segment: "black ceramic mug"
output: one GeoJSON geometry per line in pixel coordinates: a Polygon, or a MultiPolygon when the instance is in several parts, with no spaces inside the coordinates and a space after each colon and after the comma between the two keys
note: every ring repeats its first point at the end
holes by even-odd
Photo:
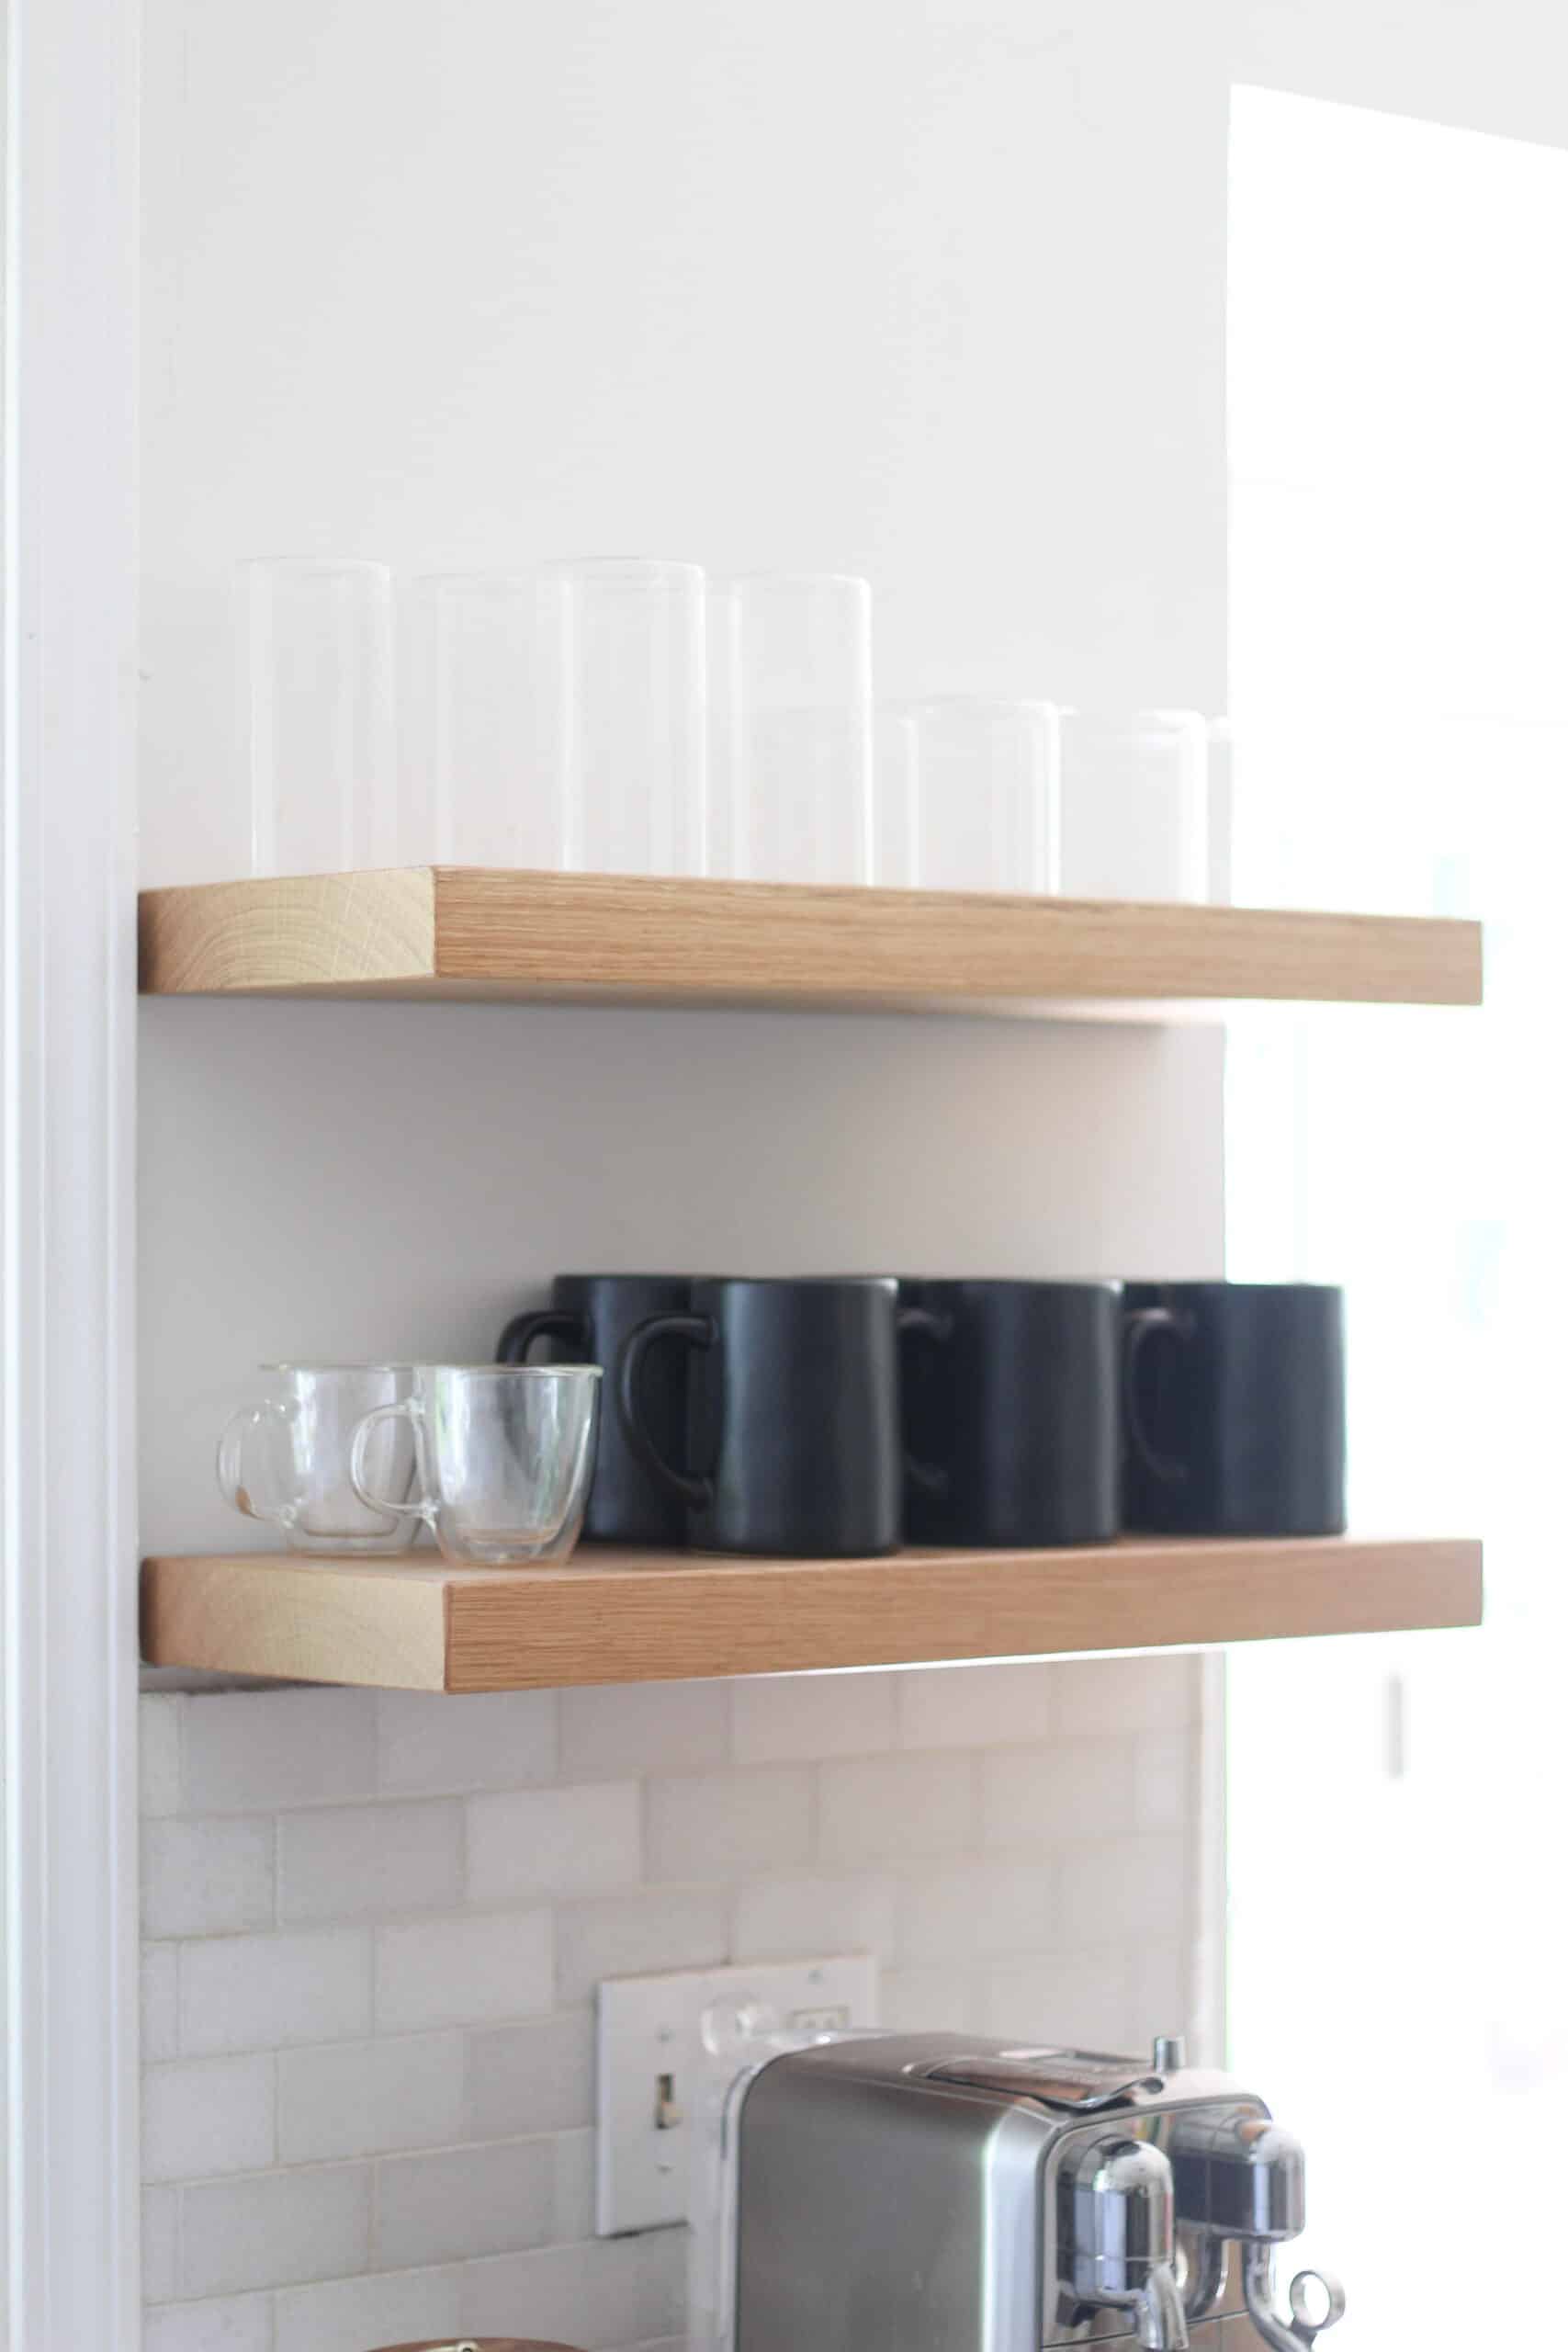
{"type": "MultiPolygon", "coordinates": [[[[625,1340],[638,1325],[658,1312],[682,1309],[688,1305],[692,1278],[674,1274],[560,1274],[553,1282],[549,1306],[519,1315],[505,1327],[497,1349],[500,1363],[523,1364],[539,1341],[552,1340],[556,1361],[601,1364],[609,1382],[625,1340]]],[[[597,1460],[582,1532],[592,1540],[653,1546],[681,1545],[685,1536],[685,1507],[650,1473],[626,1442],[614,1409],[602,1413],[597,1460]]],[[[660,1449],[679,1453],[683,1444],[686,1415],[686,1362],[682,1351],[667,1350],[644,1385],[647,1422],[660,1449]]]]}
{"type": "Polygon", "coordinates": [[[936,1319],[906,1340],[903,1355],[903,1428],[906,1450],[905,1533],[913,1544],[1032,1548],[1111,1542],[1118,1531],[1120,1285],[1114,1283],[1009,1280],[920,1280],[900,1283],[900,1294],[936,1319]]]}
{"type": "Polygon", "coordinates": [[[689,1312],[654,1314],[631,1333],[620,1353],[615,1386],[623,1435],[649,1472],[687,1513],[687,1540],[697,1549],[810,1556],[861,1556],[891,1551],[901,1538],[898,1330],[924,1314],[901,1305],[891,1277],[809,1280],[705,1279],[692,1283],[689,1312]],[[652,1377],[655,1357],[678,1348],[690,1352],[684,1448],[672,1448],[655,1438],[651,1408],[660,1385],[652,1377]]]}
{"type": "Polygon", "coordinates": [[[1129,1283],[1124,1287],[1123,1409],[1125,1445],[1124,1519],[1129,1529],[1192,1534],[1303,1536],[1338,1534],[1345,1527],[1346,1410],[1343,1293],[1328,1285],[1201,1283],[1129,1283]]]}

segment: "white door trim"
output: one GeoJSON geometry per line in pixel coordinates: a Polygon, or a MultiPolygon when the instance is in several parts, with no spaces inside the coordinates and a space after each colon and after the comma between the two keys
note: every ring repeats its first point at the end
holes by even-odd
{"type": "Polygon", "coordinates": [[[0,0],[6,92],[3,734],[0,773],[0,1565],[4,1591],[6,2155],[5,2307],[11,2352],[132,2352],[140,2338],[136,1992],[136,1689],[133,1328],[136,72],[137,0],[0,0]]]}

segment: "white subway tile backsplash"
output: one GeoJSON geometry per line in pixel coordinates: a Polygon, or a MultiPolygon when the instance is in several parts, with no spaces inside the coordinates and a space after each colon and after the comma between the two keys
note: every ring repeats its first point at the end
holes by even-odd
{"type": "Polygon", "coordinates": [[[442,2026],[494,2023],[548,2010],[552,2004],[552,1922],[548,1911],[536,1909],[514,1913],[451,1917],[378,1928],[376,1939],[376,2023],[379,2033],[412,2032],[442,2026]]]}
{"type": "Polygon", "coordinates": [[[272,2296],[265,2293],[234,2298],[175,2303],[147,2310],[141,2352],[275,2352],[272,2296]]]}
{"type": "Polygon", "coordinates": [[[542,2338],[582,2346],[584,2352],[603,2352],[636,2342],[651,2329],[661,2335],[676,2334],[683,2324],[686,2234],[683,2230],[665,2229],[597,2243],[558,2246],[469,2265],[464,2278],[460,2326],[479,2335],[525,2330],[542,2338]]]}
{"type": "Polygon", "coordinates": [[[467,1809],[468,1890],[470,1900],[482,1903],[610,1892],[639,1883],[642,1859],[641,1790],[634,1781],[479,1796],[468,1800],[467,1809]]]}
{"type": "Polygon", "coordinates": [[[978,1972],[977,2031],[1023,2041],[1056,2041],[1093,2050],[1126,2051],[1133,2047],[1129,1957],[1124,1951],[1112,1950],[985,1967],[978,1972]]]}
{"type": "Polygon", "coordinates": [[[142,2083],[142,2167],[144,2180],[154,2182],[196,2178],[264,2168],[273,2162],[276,2148],[274,2057],[264,2055],[203,2060],[146,2068],[142,2083]]]}
{"type": "Polygon", "coordinates": [[[548,1781],[555,1775],[557,1748],[557,1694],[546,1690],[453,1697],[442,1693],[383,1692],[375,1701],[378,1713],[378,1786],[389,1794],[444,1793],[490,1788],[510,1788],[548,1781]]]}
{"type": "Polygon", "coordinates": [[[177,2290],[179,2200],[177,2191],[170,2187],[156,2187],[144,2189],[141,2201],[141,2290],[144,2301],[154,2302],[172,2298],[177,2290]]]}
{"type": "Polygon", "coordinates": [[[367,2352],[367,2347],[456,2336],[459,2325],[461,2272],[455,2267],[389,2272],[285,2290],[276,2296],[275,2352],[367,2352]]]}
{"type": "Polygon", "coordinates": [[[592,2128],[560,2133],[553,2141],[554,2168],[553,2220],[549,2235],[551,2243],[570,2243],[592,2236],[595,2220],[597,2134],[592,2128]]]}
{"type": "Polygon", "coordinates": [[[457,1907],[462,1897],[461,1809],[456,1802],[375,1804],[284,1815],[278,1824],[278,1917],[285,1923],[394,1915],[404,1911],[457,1907]]]}
{"type": "Polygon", "coordinates": [[[814,1760],[832,1756],[866,1754],[892,1748],[896,1743],[895,1676],[890,1673],[849,1673],[749,1678],[730,1683],[734,1755],[739,1764],[814,1760]]]}
{"type": "Polygon", "coordinates": [[[589,1999],[603,1978],[704,1966],[724,1962],[729,1954],[729,1906],[727,1897],[716,1889],[674,1889],[638,1895],[561,1905],[557,1913],[557,1999],[568,2007],[589,1999]]]}
{"type": "Polygon", "coordinates": [[[186,1944],[181,1948],[180,2030],[182,2052],[192,2055],[277,2048],[351,2037],[367,2032],[371,2022],[370,1937],[365,1929],[343,1929],[324,1932],[247,1936],[186,1944]]]}
{"type": "Polygon", "coordinates": [[[1062,1916],[1075,1943],[1099,1944],[1148,1936],[1167,1939],[1184,1928],[1193,1904],[1185,1841],[1179,1838],[1150,1836],[1106,1839],[1063,1854],[1060,1864],[1062,1916]]]}
{"type": "Polygon", "coordinates": [[[801,1863],[809,1858],[812,1845],[813,1795],[811,1773],[805,1768],[776,1767],[651,1781],[647,1788],[647,1872],[650,1881],[691,1882],[734,1877],[754,1868],[801,1863]]]}
{"type": "Polygon", "coordinates": [[[560,1771],[565,1781],[641,1778],[659,1773],[687,1773],[722,1765],[729,1758],[729,1690],[722,1681],[650,1683],[573,1689],[560,1693],[560,1771]]]}
{"type": "Polygon", "coordinates": [[[1135,1743],[1132,1738],[1108,1736],[1096,1738],[1063,1739],[1044,1748],[998,1750],[980,1758],[982,1839],[990,1850],[1032,1849],[1132,1832],[1135,1825],[1135,1743]]]}
{"type": "Polygon", "coordinates": [[[373,2258],[378,2265],[415,2266],[519,2250],[547,2243],[551,2238],[555,2199],[555,2144],[547,2138],[386,2158],[378,2165],[376,2236],[373,2258]]]}
{"type": "Polygon", "coordinates": [[[1059,1937],[1054,1873],[1048,1861],[1012,1864],[968,1864],[911,1875],[900,1885],[895,1950],[900,1962],[956,1962],[1046,1950],[1059,1937]]]}
{"type": "Polygon", "coordinates": [[[1191,1816],[1196,1800],[1196,1778],[1199,1767],[1198,1738],[1193,1731],[1144,1734],[1134,1743],[1135,1827],[1142,1831],[1153,1832],[1178,1828],[1191,1816]]]}
{"type": "Polygon", "coordinates": [[[375,1787],[375,1695],[333,1688],[188,1696],[182,1702],[182,1783],[184,1810],[201,1813],[258,1812],[288,1805],[337,1801],[370,1794],[375,1787]]]}
{"type": "Polygon", "coordinates": [[[178,1946],[173,1943],[143,1943],[141,1950],[141,2035],[142,2065],[175,2057],[179,2051],[178,1946]]]}
{"type": "Polygon", "coordinates": [[[186,2295],[204,2296],[330,2277],[364,2269],[369,2256],[371,2179],[368,2165],[350,2165],[260,2173],[188,2187],[182,2193],[182,2289],[186,2295]]]}
{"type": "Polygon", "coordinates": [[[833,1760],[818,1767],[818,1848],[824,1859],[836,1861],[876,1861],[969,1851],[975,1841],[976,1815],[975,1764],[968,1755],[922,1754],[833,1760]]]}
{"type": "Polygon", "coordinates": [[[1198,2022],[1198,1975],[1192,1946],[1173,1937],[1153,1939],[1141,1938],[1132,1955],[1132,2011],[1134,2047],[1141,2047],[1158,2034],[1194,2034],[1198,2022]]]}
{"type": "Polygon", "coordinates": [[[1188,1656],[1158,1656],[1073,1661],[1055,1668],[1055,1733],[1062,1736],[1180,1729],[1196,1718],[1200,1662],[1188,1656]]]}
{"type": "Polygon", "coordinates": [[[586,2007],[524,2025],[468,2034],[462,2130],[452,2137],[477,2140],[568,2131],[589,2123],[594,2113],[594,2039],[592,2012],[586,2007]]]}
{"type": "Polygon", "coordinates": [[[898,2031],[976,2031],[976,1972],[964,1966],[903,1965],[882,1970],[879,1987],[879,2023],[898,2031]]]}
{"type": "Polygon", "coordinates": [[[230,1818],[214,1820],[158,1820],[144,1826],[141,1841],[141,1915],[144,1934],[166,1938],[226,1934],[271,1926],[275,1916],[274,1830],[271,1819],[230,1818]]]}
{"type": "Polygon", "coordinates": [[[148,1694],[141,1699],[139,1718],[139,1810],[143,1822],[179,1812],[181,1804],[180,1720],[181,1699],[176,1695],[148,1694]]]}
{"type": "Polygon", "coordinates": [[[364,2041],[280,2052],[276,2058],[278,2154],[284,2164],[315,2162],[456,2143],[463,2138],[465,2042],[460,2032],[364,2041]]]}
{"type": "Polygon", "coordinates": [[[900,1746],[914,1750],[946,1747],[991,1747],[1007,1742],[1028,1743],[1043,1741],[1051,1731],[1053,1667],[1041,1661],[1017,1664],[981,1663],[914,1669],[897,1677],[900,1746]]]}
{"type": "Polygon", "coordinates": [[[845,1952],[885,1952],[892,1947],[897,1883],[886,1874],[863,1873],[768,1878],[745,1882],[737,1892],[732,1956],[737,1962],[845,1952]]]}
{"type": "Polygon", "coordinates": [[[685,2248],[682,2232],[593,2239],[593,1995],[606,1976],[841,1950],[877,1954],[886,2024],[1134,2047],[1195,2010],[1197,1679],[1190,1660],[1158,1658],[514,1694],[482,1699],[322,1691],[162,1695],[144,1702],[148,1940],[144,1961],[146,2352],[340,2352],[468,2331],[680,2352],[685,2248]]]}

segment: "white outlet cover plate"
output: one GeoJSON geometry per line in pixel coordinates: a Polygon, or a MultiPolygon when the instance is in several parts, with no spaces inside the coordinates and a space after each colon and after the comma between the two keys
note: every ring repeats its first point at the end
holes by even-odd
{"type": "Polygon", "coordinates": [[[877,1961],[870,1955],[792,1961],[604,1981],[597,1988],[597,2232],[603,2237],[683,2222],[688,2217],[690,2119],[696,2111],[701,2072],[708,2064],[701,2050],[700,2021],[705,2009],[716,2003],[765,2007],[785,2025],[874,2026],[877,2021],[877,1961]],[[682,2120],[661,2129],[657,2120],[660,2076],[672,2077],[674,2106],[682,2120]]]}

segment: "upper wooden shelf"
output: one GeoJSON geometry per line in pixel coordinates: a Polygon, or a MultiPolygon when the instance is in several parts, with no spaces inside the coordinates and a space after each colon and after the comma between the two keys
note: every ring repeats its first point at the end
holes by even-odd
{"type": "Polygon", "coordinates": [[[1178,1017],[1246,1001],[1469,1006],[1482,1001],[1481,927],[1447,920],[425,866],[352,875],[246,881],[144,892],[141,904],[141,987],[149,993],[513,1000],[913,1010],[1032,1011],[1074,1017],[1178,1017]]]}
{"type": "Polygon", "coordinates": [[[392,1560],[336,1561],[269,1555],[163,1556],[143,1564],[142,1647],[149,1664],[326,1682],[468,1692],[1181,1645],[1216,1646],[1244,1640],[1469,1626],[1482,1618],[1481,1545],[1473,1541],[1346,1538],[1294,1541],[1126,1540],[1113,1546],[1038,1552],[909,1551],[874,1560],[811,1561],[586,1549],[567,1565],[456,1572],[429,1554],[392,1560]]]}

